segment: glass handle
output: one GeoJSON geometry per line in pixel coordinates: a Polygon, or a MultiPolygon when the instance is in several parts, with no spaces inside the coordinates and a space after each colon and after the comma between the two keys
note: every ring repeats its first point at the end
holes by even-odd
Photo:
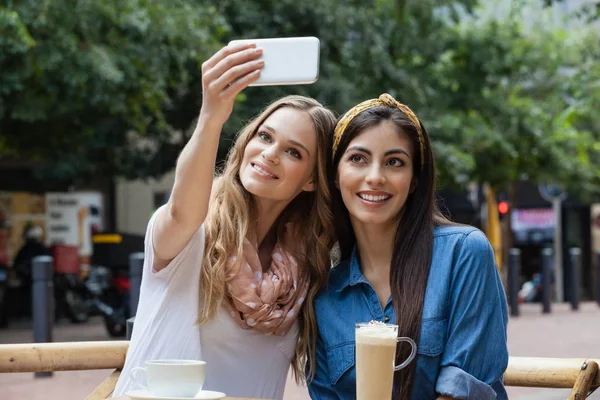
{"type": "Polygon", "coordinates": [[[404,362],[399,365],[394,367],[394,371],[398,371],[404,368],[412,362],[416,355],[417,351],[417,346],[415,342],[415,341],[410,338],[406,337],[398,337],[396,342],[408,342],[411,346],[411,352],[409,356],[404,362]]]}

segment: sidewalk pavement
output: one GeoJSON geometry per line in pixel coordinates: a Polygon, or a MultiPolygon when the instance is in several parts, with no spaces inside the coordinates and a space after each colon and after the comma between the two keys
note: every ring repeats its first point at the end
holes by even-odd
{"type": "MultiPolygon", "coordinates": [[[[510,356],[589,358],[600,358],[600,307],[595,303],[582,303],[578,312],[571,311],[568,304],[553,305],[552,315],[542,315],[540,304],[527,304],[521,306],[521,317],[510,318],[508,331],[510,356]]],[[[4,400],[52,400],[83,399],[110,374],[106,369],[92,371],[57,372],[50,378],[34,378],[32,373],[0,374],[0,397],[4,400]]],[[[80,341],[109,340],[100,319],[95,318],[83,325],[73,325],[63,321],[53,329],[54,341],[80,341]]],[[[513,400],[566,400],[570,390],[552,389],[508,388],[509,398],[513,400]]],[[[33,336],[29,322],[16,322],[9,330],[0,330],[0,343],[18,343],[31,342],[33,336]]],[[[290,376],[286,390],[285,400],[305,400],[309,399],[305,386],[297,386],[290,376]]],[[[600,390],[588,399],[600,400],[600,390]]]]}

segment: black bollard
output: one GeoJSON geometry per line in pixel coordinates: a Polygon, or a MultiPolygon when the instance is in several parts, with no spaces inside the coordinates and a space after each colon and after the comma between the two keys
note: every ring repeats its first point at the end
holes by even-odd
{"type": "Polygon", "coordinates": [[[128,319],[127,318],[126,327],[126,338],[127,340],[131,340],[132,333],[135,319],[135,316],[128,319]]]}
{"type": "MultiPolygon", "coordinates": [[[[43,343],[52,342],[52,327],[54,316],[54,298],[53,275],[54,271],[53,258],[50,256],[38,256],[32,259],[32,309],[34,342],[37,343],[43,343]]],[[[51,377],[53,372],[35,372],[35,377],[51,377]]]]}
{"type": "Polygon", "coordinates": [[[129,276],[131,288],[130,291],[130,297],[129,306],[130,316],[132,317],[136,315],[139,300],[142,275],[144,259],[144,253],[140,252],[136,252],[129,255],[129,276]]]}
{"type": "Polygon", "coordinates": [[[509,251],[509,260],[508,283],[510,306],[511,312],[511,316],[515,317],[519,316],[519,300],[518,296],[519,288],[521,265],[521,250],[517,248],[511,248],[509,251]]]}
{"type": "Polygon", "coordinates": [[[581,250],[578,248],[571,248],[569,249],[571,276],[570,290],[571,298],[571,306],[572,310],[579,310],[580,286],[580,282],[579,275],[580,277],[581,259],[581,250]]]}
{"type": "Polygon", "coordinates": [[[542,251],[542,266],[543,302],[543,313],[551,313],[552,274],[553,252],[552,248],[544,248],[542,251]]]}

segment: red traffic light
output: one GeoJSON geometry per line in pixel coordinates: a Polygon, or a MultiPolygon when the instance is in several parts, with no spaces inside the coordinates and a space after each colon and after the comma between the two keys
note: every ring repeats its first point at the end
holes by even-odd
{"type": "Polygon", "coordinates": [[[507,202],[503,201],[499,203],[498,204],[498,210],[500,214],[506,214],[509,210],[509,206],[507,202]]]}

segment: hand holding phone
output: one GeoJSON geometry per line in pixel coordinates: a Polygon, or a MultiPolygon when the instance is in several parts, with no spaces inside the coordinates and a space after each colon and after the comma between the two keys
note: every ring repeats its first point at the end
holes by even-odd
{"type": "Polygon", "coordinates": [[[224,124],[230,116],[236,95],[259,78],[261,69],[264,65],[264,61],[260,58],[263,51],[253,43],[247,42],[227,45],[202,64],[202,82],[203,92],[202,105],[200,117],[215,123],[224,124]]]}
{"type": "Polygon", "coordinates": [[[284,85],[309,84],[316,82],[319,76],[319,65],[320,43],[318,38],[314,37],[294,37],[288,38],[248,39],[230,41],[229,46],[250,43],[255,44],[257,48],[262,49],[262,56],[261,58],[264,62],[264,66],[258,79],[252,82],[249,86],[284,85]]]}

